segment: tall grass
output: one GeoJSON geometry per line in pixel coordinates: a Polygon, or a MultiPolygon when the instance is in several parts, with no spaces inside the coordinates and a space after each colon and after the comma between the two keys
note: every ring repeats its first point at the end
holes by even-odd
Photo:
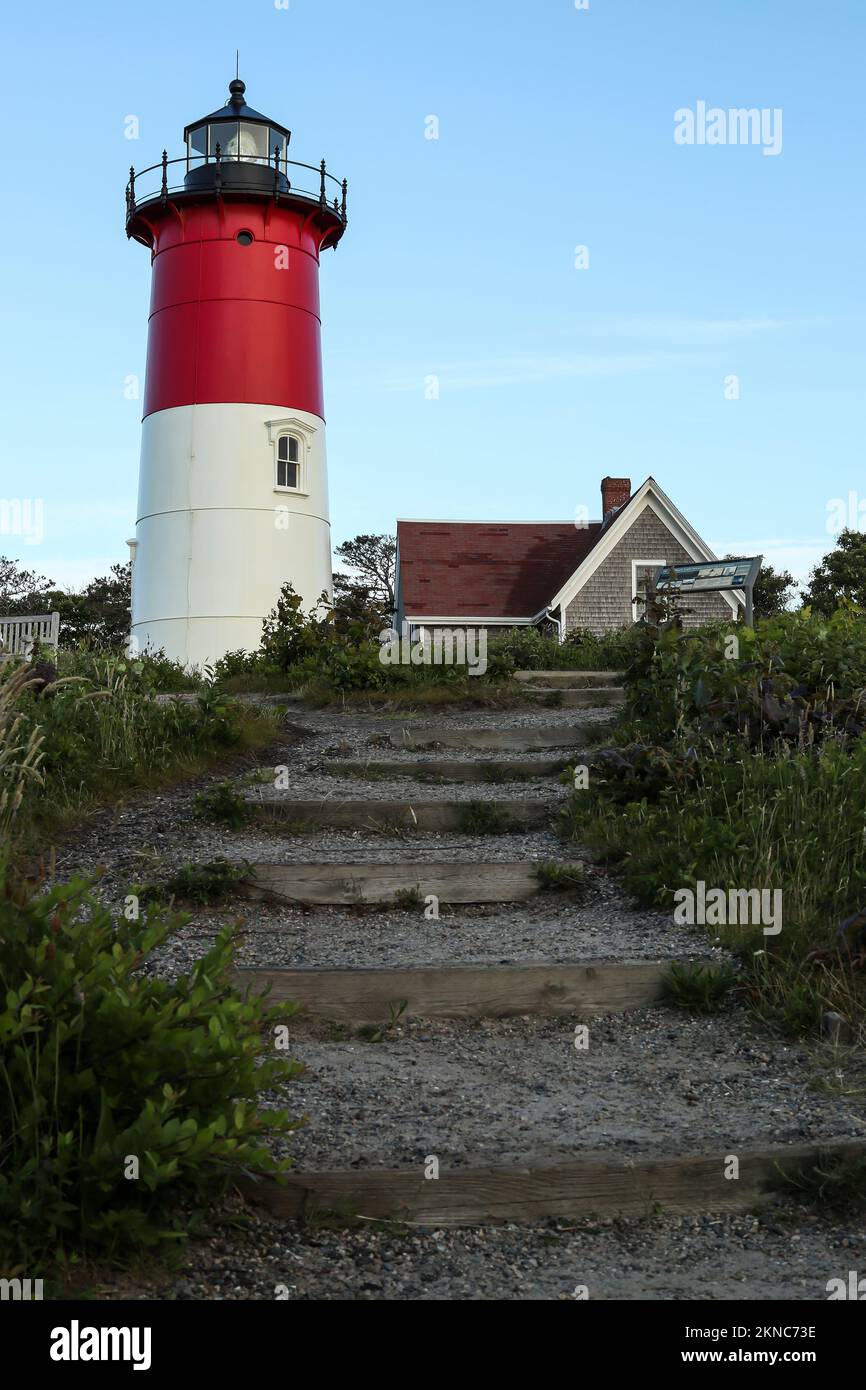
{"type": "Polygon", "coordinates": [[[22,708],[22,695],[37,684],[28,667],[12,671],[9,677],[0,687],[0,847],[7,846],[11,840],[14,826],[25,798],[42,785],[44,779],[39,767],[42,761],[44,737],[41,728],[28,720],[22,708]]]}
{"type": "Polygon", "coordinates": [[[251,710],[211,691],[201,694],[193,702],[157,701],[144,664],[115,657],[91,658],[86,675],[63,678],[43,690],[27,666],[0,668],[0,831],[5,842],[32,848],[45,830],[93,805],[119,798],[127,788],[151,785],[199,768],[236,748],[265,744],[276,732],[275,716],[271,712],[251,710]]]}

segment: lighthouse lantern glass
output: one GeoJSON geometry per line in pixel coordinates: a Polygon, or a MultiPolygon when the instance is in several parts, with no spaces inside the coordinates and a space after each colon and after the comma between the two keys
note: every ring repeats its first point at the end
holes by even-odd
{"type": "Polygon", "coordinates": [[[247,122],[241,122],[239,129],[237,143],[233,151],[231,141],[229,147],[230,153],[234,153],[240,160],[261,161],[266,162],[268,157],[268,127],[247,122]]]}
{"type": "Polygon", "coordinates": [[[207,155],[207,137],[208,133],[207,126],[203,125],[190,132],[188,142],[188,157],[190,164],[200,159],[205,159],[207,155]]]}
{"type": "Polygon", "coordinates": [[[209,135],[208,142],[208,154],[211,159],[215,159],[218,145],[221,159],[237,158],[237,148],[238,123],[234,122],[212,123],[208,128],[209,135]],[[229,151],[233,141],[235,146],[229,151]]]}
{"type": "Polygon", "coordinates": [[[269,137],[268,146],[268,155],[272,160],[275,147],[278,151],[278,160],[281,165],[285,164],[287,157],[287,145],[285,135],[277,129],[271,128],[268,133],[269,137]]]}
{"type": "Polygon", "coordinates": [[[270,132],[267,126],[254,124],[250,122],[216,122],[192,132],[190,136],[191,154],[204,154],[201,137],[205,135],[207,142],[206,152],[210,159],[215,159],[218,145],[221,159],[245,162],[267,162],[269,157],[268,137],[270,132]]]}

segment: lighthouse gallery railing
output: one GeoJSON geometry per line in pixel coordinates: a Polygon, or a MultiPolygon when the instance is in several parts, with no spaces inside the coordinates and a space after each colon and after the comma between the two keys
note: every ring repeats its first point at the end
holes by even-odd
{"type": "Polygon", "coordinates": [[[221,155],[218,145],[215,156],[189,154],[169,160],[165,151],[160,162],[137,172],[132,166],[126,188],[126,229],[129,236],[131,220],[139,210],[156,202],[164,205],[172,196],[189,191],[183,182],[175,183],[170,181],[179,171],[172,166],[182,165],[184,176],[195,167],[209,164],[215,167],[215,193],[220,194],[219,172],[222,165],[239,162],[258,164],[273,171],[273,196],[278,199],[289,194],[293,197],[302,199],[329,211],[346,223],[347,181],[338,179],[327,172],[324,158],[317,167],[280,156],[279,149],[275,148],[272,158],[221,155]],[[314,187],[306,188],[293,182],[290,172],[296,170],[306,171],[300,178],[314,187]],[[314,175],[313,179],[306,178],[308,173],[314,175]]]}

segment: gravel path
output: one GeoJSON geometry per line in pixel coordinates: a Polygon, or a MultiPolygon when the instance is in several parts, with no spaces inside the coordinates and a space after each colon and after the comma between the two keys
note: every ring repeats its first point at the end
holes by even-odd
{"type": "MultiPolygon", "coordinates": [[[[184,863],[226,858],[231,861],[289,862],[353,860],[382,863],[412,860],[462,862],[527,858],[541,860],[568,857],[558,836],[551,830],[479,838],[455,833],[402,833],[398,836],[381,832],[334,830],[301,833],[276,826],[253,825],[237,833],[194,816],[195,795],[224,779],[206,776],[94,815],[78,833],[69,837],[57,858],[57,874],[101,873],[101,891],[109,900],[120,901],[131,883],[165,879],[184,863]]],[[[503,784],[488,782],[441,785],[375,778],[337,777],[325,770],[329,759],[371,756],[404,759],[409,769],[418,756],[388,747],[386,755],[370,746],[370,740],[384,739],[406,722],[384,721],[380,715],[342,715],[329,711],[294,712],[286,725],[286,741],[249,760],[231,776],[238,792],[254,799],[422,800],[472,800],[520,798],[563,800],[568,791],[554,778],[542,783],[503,784]],[[272,785],[278,768],[287,768],[287,786],[278,793],[272,785]]],[[[421,721],[426,728],[507,727],[545,726],[551,715],[567,716],[564,722],[587,731],[603,724],[608,711],[533,711],[442,712],[421,721]]],[[[448,759],[476,760],[477,750],[448,750],[448,759]]],[[[497,760],[485,752],[485,761],[497,760]]],[[[551,756],[543,750],[538,759],[551,756]]]]}
{"type": "MultiPolygon", "coordinates": [[[[720,1016],[697,1018],[664,1008],[592,1021],[588,1051],[574,1050],[574,1020],[417,1021],[397,1026],[382,1042],[292,1019],[292,1048],[308,1069],[285,1093],[263,1098],[311,1118],[288,1142],[300,1169],[414,1166],[434,1152],[444,1167],[552,1161],[582,1152],[688,1154],[866,1134],[863,1064],[768,1038],[736,1003],[720,1016]]],[[[603,1220],[432,1232],[377,1222],[346,1229],[285,1227],[256,1213],[193,1244],[180,1273],[106,1286],[106,1297],[271,1299],[282,1284],[292,1299],[566,1299],[580,1283],[601,1299],[826,1298],[825,1283],[866,1260],[866,1229],[860,1219],[834,1223],[782,1201],[754,1216],[603,1220]]],[[[674,927],[669,915],[635,908],[613,878],[589,865],[585,892],[577,899],[548,894],[522,904],[442,908],[439,921],[427,921],[420,910],[314,909],[230,899],[214,909],[195,909],[153,964],[168,977],[188,969],[226,922],[240,919],[238,965],[351,967],[476,962],[658,960],[724,954],[703,932],[674,927]]],[[[165,879],[184,863],[216,859],[263,861],[463,862],[581,858],[580,848],[564,844],[552,830],[489,836],[314,829],[302,834],[254,824],[237,833],[194,817],[194,794],[221,779],[205,777],[93,816],[58,854],[57,874],[101,871],[98,892],[117,906],[131,883],[165,879]]],[[[496,754],[455,747],[436,755],[393,748],[390,739],[399,730],[565,726],[576,729],[576,751],[603,740],[611,711],[536,708],[383,714],[292,709],[281,743],[233,770],[238,790],[260,799],[412,800],[563,799],[567,791],[558,781],[434,783],[399,777],[333,775],[334,759],[405,761],[407,773],[432,759],[496,761],[496,754]],[[278,767],[288,768],[288,786],[278,794],[273,780],[278,767]]],[[[544,762],[569,751],[539,749],[519,757],[544,762]]]]}
{"type": "Polygon", "coordinates": [[[351,1230],[288,1228],[253,1214],[244,1228],[218,1233],[188,1250],[181,1270],[167,1278],[105,1287],[102,1296],[202,1300],[360,1300],[364,1301],[573,1300],[580,1285],[585,1287],[590,1300],[784,1300],[813,1301],[827,1299],[826,1282],[865,1265],[866,1235],[860,1226],[820,1219],[810,1210],[779,1202],[754,1215],[655,1216],[624,1221],[609,1219],[539,1225],[433,1230],[373,1225],[351,1230]]]}
{"type": "Polygon", "coordinates": [[[231,908],[218,911],[196,910],[189,923],[168,942],[161,956],[161,970],[172,975],[184,973],[224,925],[241,920],[237,960],[238,966],[357,967],[424,965],[494,961],[498,963],[681,959],[724,955],[704,934],[676,926],[664,915],[630,907],[610,879],[591,874],[588,898],[575,902],[551,894],[524,903],[452,907],[441,904],[439,921],[425,920],[422,909],[386,911],[323,906],[316,909],[239,901],[231,908]]]}
{"type": "Polygon", "coordinates": [[[424,1020],[405,1024],[393,1040],[322,1042],[299,1037],[303,1026],[292,1019],[293,1053],[308,1069],[285,1093],[268,1095],[268,1103],[309,1114],[308,1123],[293,1135],[288,1148],[300,1169],[422,1167],[426,1156],[436,1154],[443,1169],[552,1163],[592,1151],[670,1156],[866,1135],[861,1093],[843,1100],[811,1089],[804,1050],[756,1035],[744,1010],[706,1019],[662,1008],[592,1021],[586,1051],[574,1047],[574,1020],[509,1019],[462,1022],[424,1020]]]}

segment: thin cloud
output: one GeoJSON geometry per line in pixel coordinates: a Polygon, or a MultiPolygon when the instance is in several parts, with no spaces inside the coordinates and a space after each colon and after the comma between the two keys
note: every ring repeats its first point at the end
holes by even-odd
{"type": "Polygon", "coordinates": [[[702,319],[634,317],[620,320],[609,320],[598,323],[594,329],[608,334],[711,346],[716,343],[728,342],[760,334],[779,331],[789,326],[786,321],[765,317],[726,319],[702,319]]]}
{"type": "Polygon", "coordinates": [[[732,554],[741,556],[761,554],[766,562],[777,570],[788,570],[799,584],[805,583],[810,578],[812,570],[829,550],[833,548],[834,540],[832,536],[818,537],[753,539],[728,541],[710,541],[711,548],[718,555],[732,554]]]}
{"type": "Polygon", "coordinates": [[[637,340],[664,345],[645,351],[605,351],[576,354],[517,354],[405,366],[362,364],[361,372],[372,377],[387,392],[418,392],[434,377],[442,390],[468,390],[540,384],[561,380],[603,378],[688,368],[707,363],[714,349],[734,342],[780,332],[791,326],[786,321],[767,317],[728,319],[704,319],[633,317],[629,318],[589,320],[581,324],[581,337],[637,340]]]}
{"type": "Polygon", "coordinates": [[[437,379],[440,389],[465,390],[514,385],[542,384],[550,381],[585,378],[600,378],[694,366],[695,356],[677,353],[651,352],[634,354],[590,354],[551,356],[516,356],[448,362],[384,373],[382,384],[385,390],[395,392],[420,391],[431,378],[437,379]]]}

